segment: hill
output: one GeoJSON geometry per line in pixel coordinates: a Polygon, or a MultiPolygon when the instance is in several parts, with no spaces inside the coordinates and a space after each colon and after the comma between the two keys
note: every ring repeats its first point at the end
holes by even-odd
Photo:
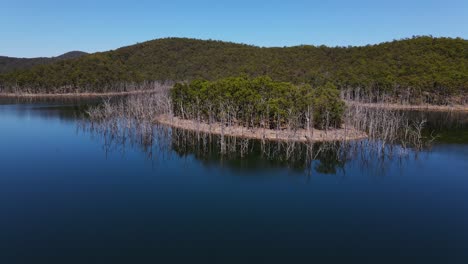
{"type": "Polygon", "coordinates": [[[37,65],[49,64],[61,60],[77,58],[87,54],[87,53],[79,51],[73,51],[61,55],[56,57],[52,57],[48,58],[49,57],[27,58],[16,58],[12,57],[0,56],[0,73],[4,73],[17,70],[23,69],[27,69],[37,65]]]}
{"type": "Polygon", "coordinates": [[[26,70],[18,70],[0,75],[0,81],[3,91],[11,90],[14,84],[18,84],[15,88],[32,92],[54,92],[90,90],[100,92],[118,89],[130,89],[129,83],[139,83],[150,80],[189,81],[195,79],[213,80],[226,77],[244,75],[252,77],[267,75],[275,80],[318,85],[331,82],[341,89],[356,88],[376,94],[385,92],[408,98],[424,98],[430,101],[449,96],[468,94],[468,41],[460,38],[436,38],[428,36],[423,36],[358,47],[342,47],[308,46],[266,48],[220,41],[179,38],[158,39],[106,52],[91,54],[72,60],[63,60],[44,65],[38,65],[26,70]]]}

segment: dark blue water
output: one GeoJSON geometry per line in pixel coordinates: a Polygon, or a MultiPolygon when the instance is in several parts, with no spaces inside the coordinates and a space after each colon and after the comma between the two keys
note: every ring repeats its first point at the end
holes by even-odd
{"type": "Polygon", "coordinates": [[[137,145],[107,149],[101,137],[78,129],[76,115],[80,109],[74,106],[61,106],[45,104],[0,104],[0,263],[206,263],[468,263],[468,144],[435,144],[431,150],[401,159],[387,160],[383,166],[366,165],[357,157],[326,171],[327,165],[315,160],[309,173],[280,164],[264,161],[262,157],[251,156],[245,161],[240,160],[204,159],[194,154],[177,152],[153,153],[151,157],[137,145]]]}

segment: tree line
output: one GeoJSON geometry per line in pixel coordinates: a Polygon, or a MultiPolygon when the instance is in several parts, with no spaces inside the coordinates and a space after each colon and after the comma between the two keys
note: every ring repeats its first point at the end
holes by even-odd
{"type": "Polygon", "coordinates": [[[269,77],[248,78],[244,76],[221,79],[216,81],[196,80],[189,83],[178,83],[170,90],[174,114],[184,119],[190,119],[208,123],[219,122],[229,126],[236,125],[247,127],[261,127],[271,129],[310,129],[314,127],[325,129],[331,127],[341,127],[342,117],[345,107],[344,103],[340,98],[340,92],[331,82],[314,88],[309,85],[295,85],[291,83],[274,81],[269,77]]]}
{"type": "Polygon", "coordinates": [[[46,65],[35,66],[29,69],[14,71],[0,74],[0,88],[3,92],[12,90],[34,92],[90,91],[99,92],[115,90],[115,84],[120,83],[119,90],[133,89],[138,83],[155,80],[162,81],[191,81],[197,79],[215,80],[233,76],[245,75],[250,77],[269,76],[276,81],[289,82],[297,85],[306,84],[317,86],[332,83],[340,89],[358,89],[362,92],[377,94],[385,93],[414,102],[422,100],[436,103],[449,96],[466,95],[468,91],[468,41],[460,38],[436,38],[429,36],[424,36],[359,47],[333,47],[304,45],[292,47],[265,48],[219,41],[178,38],[169,38],[150,41],[110,51],[87,55],[76,59],[59,61],[46,65]],[[126,88],[127,83],[133,84],[126,88]]]}
{"type": "Polygon", "coordinates": [[[37,65],[41,65],[50,64],[57,61],[71,59],[78,58],[87,54],[87,53],[79,51],[73,51],[54,57],[48,57],[26,58],[20,58],[0,56],[0,73],[4,73],[24,69],[28,69],[32,67],[37,65]]]}

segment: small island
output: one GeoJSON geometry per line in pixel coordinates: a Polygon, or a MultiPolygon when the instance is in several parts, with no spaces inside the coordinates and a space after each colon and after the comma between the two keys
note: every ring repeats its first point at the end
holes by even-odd
{"type": "Polygon", "coordinates": [[[260,77],[252,79],[244,77],[222,79],[217,81],[194,81],[190,83],[177,83],[170,91],[171,103],[173,107],[172,111],[158,115],[155,119],[157,123],[188,130],[206,133],[254,139],[288,141],[334,141],[366,138],[366,134],[342,123],[345,105],[341,99],[338,89],[331,83],[314,88],[309,85],[295,85],[285,82],[276,82],[268,77],[260,77]]]}

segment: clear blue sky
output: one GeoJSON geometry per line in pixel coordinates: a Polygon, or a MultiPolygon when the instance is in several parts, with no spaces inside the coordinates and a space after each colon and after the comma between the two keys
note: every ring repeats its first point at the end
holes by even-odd
{"type": "Polygon", "coordinates": [[[192,1],[170,0],[165,1],[81,0],[70,1],[64,0],[0,0],[0,55],[23,57],[46,56],[58,55],[71,50],[79,50],[91,52],[108,50],[157,38],[173,36],[223,40],[265,46],[287,46],[303,44],[339,46],[372,44],[417,35],[426,35],[468,38],[468,0],[423,1],[399,0],[388,1],[366,0],[347,1],[329,0],[316,1],[282,0],[257,1],[253,0],[222,1],[216,0],[196,0],[192,1]]]}

